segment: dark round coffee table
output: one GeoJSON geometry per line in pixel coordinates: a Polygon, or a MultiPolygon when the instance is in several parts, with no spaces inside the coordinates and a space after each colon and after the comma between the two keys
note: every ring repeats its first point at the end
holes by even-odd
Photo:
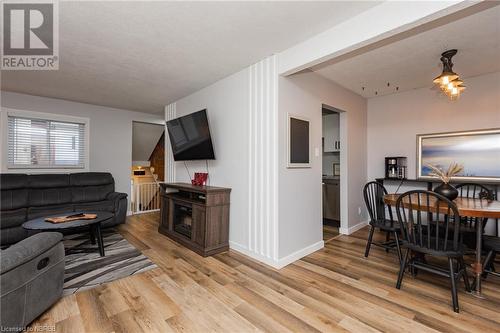
{"type": "Polygon", "coordinates": [[[97,238],[97,243],[100,255],[105,256],[104,248],[101,230],[101,223],[114,217],[113,213],[102,211],[85,211],[84,213],[96,214],[98,216],[94,219],[88,220],[76,220],[57,224],[44,221],[46,218],[51,217],[73,215],[81,212],[75,212],[61,213],[29,220],[21,225],[26,229],[30,230],[51,231],[59,231],[68,230],[76,228],[80,228],[88,226],[89,228],[90,237],[92,244],[95,244],[97,238]]]}

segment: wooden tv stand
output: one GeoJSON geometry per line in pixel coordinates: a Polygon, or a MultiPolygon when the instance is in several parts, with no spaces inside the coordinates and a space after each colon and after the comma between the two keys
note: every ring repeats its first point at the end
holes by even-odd
{"type": "Polygon", "coordinates": [[[231,189],[227,188],[207,186],[196,186],[185,183],[161,183],[161,192],[160,223],[158,231],[179,243],[205,257],[229,250],[229,214],[231,189]]]}

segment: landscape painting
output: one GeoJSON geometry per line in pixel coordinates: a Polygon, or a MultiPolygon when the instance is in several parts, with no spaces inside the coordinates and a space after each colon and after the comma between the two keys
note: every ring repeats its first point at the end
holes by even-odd
{"type": "Polygon", "coordinates": [[[452,163],[457,163],[463,166],[463,171],[455,178],[462,180],[473,180],[500,181],[500,129],[495,129],[491,130],[483,130],[463,132],[417,135],[417,178],[432,178],[429,174],[431,170],[425,165],[430,164],[446,169],[452,163]]]}

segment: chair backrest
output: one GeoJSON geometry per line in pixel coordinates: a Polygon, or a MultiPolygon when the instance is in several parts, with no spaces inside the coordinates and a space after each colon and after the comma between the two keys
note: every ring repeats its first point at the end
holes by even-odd
{"type": "Polygon", "coordinates": [[[413,190],[400,195],[396,202],[397,217],[401,227],[403,240],[413,245],[434,251],[457,251],[462,243],[462,237],[460,237],[460,216],[456,205],[450,200],[443,196],[431,191],[417,190],[413,190]]]}
{"type": "Polygon", "coordinates": [[[489,189],[483,185],[482,184],[472,183],[462,183],[464,184],[459,184],[455,186],[459,193],[459,197],[474,198],[483,198],[493,200],[494,198],[494,193],[489,189]]]}
{"type": "MultiPolygon", "coordinates": [[[[386,206],[383,199],[384,195],[388,194],[388,193],[384,186],[376,181],[373,181],[368,183],[364,186],[363,193],[365,203],[371,219],[373,221],[381,221],[386,219],[386,212],[385,208],[386,206]]],[[[393,223],[393,219],[391,207],[389,206],[389,220],[393,223]]]]}
{"type": "MultiPolygon", "coordinates": [[[[494,200],[495,196],[493,192],[482,184],[472,183],[465,183],[454,186],[458,191],[459,197],[466,198],[483,199],[494,200]]],[[[471,228],[475,228],[477,222],[479,218],[477,217],[462,217],[463,226],[471,228]]],[[[482,229],[484,230],[488,219],[483,217],[482,229]]]]}

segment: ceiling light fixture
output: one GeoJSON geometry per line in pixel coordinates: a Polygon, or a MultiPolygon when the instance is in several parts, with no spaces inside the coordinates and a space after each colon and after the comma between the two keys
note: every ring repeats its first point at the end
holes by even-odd
{"type": "Polygon", "coordinates": [[[456,48],[448,51],[443,52],[440,59],[443,64],[443,70],[441,74],[432,81],[440,87],[441,91],[447,95],[452,101],[458,98],[463,90],[466,88],[463,84],[463,82],[455,72],[453,72],[453,65],[452,58],[457,52],[456,48]]]}

